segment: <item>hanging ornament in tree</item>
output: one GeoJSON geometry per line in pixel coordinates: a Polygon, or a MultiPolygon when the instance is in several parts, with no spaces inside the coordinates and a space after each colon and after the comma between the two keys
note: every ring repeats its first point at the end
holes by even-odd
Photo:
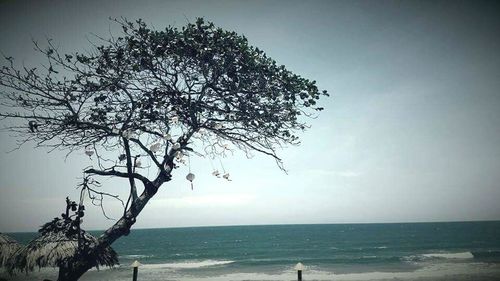
{"type": "Polygon", "coordinates": [[[177,124],[179,121],[179,117],[178,116],[174,116],[171,118],[171,122],[174,124],[177,124]]]}
{"type": "Polygon", "coordinates": [[[164,137],[164,140],[169,141],[172,139],[171,135],[169,134],[165,134],[167,135],[164,135],[163,139],[164,137]]]}
{"type": "Polygon", "coordinates": [[[94,154],[94,151],[91,146],[87,146],[85,149],[85,154],[90,157],[94,154]]]}
{"type": "Polygon", "coordinates": [[[195,175],[192,173],[188,173],[186,177],[187,180],[190,181],[191,185],[191,189],[193,190],[193,180],[195,179],[195,175]]]}
{"type": "Polygon", "coordinates": [[[229,178],[229,173],[227,172],[226,171],[223,165],[221,160],[219,159],[220,164],[224,174],[223,175],[222,177],[227,180],[230,181],[232,181],[229,178]]]}
{"type": "Polygon", "coordinates": [[[151,152],[155,153],[159,151],[160,147],[160,143],[158,142],[156,143],[155,143],[152,145],[150,147],[151,152]]]}
{"type": "Polygon", "coordinates": [[[179,163],[186,164],[185,160],[183,159],[184,155],[181,151],[177,151],[175,155],[176,159],[179,163]]]}
{"type": "Polygon", "coordinates": [[[179,148],[181,147],[179,143],[174,143],[173,148],[175,150],[181,149],[179,148]]]}
{"type": "Polygon", "coordinates": [[[142,166],[142,161],[141,163],[140,159],[136,159],[135,164],[136,167],[139,168],[142,166]]]}
{"type": "Polygon", "coordinates": [[[212,173],[212,175],[218,177],[219,179],[220,175],[220,172],[218,170],[214,170],[212,173]]]}
{"type": "Polygon", "coordinates": [[[115,127],[113,127],[112,132],[113,134],[117,134],[118,136],[119,132],[119,129],[115,127]]]}

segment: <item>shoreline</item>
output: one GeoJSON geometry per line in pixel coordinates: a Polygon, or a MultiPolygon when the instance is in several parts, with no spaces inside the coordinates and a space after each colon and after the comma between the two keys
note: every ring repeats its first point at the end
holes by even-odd
{"type": "MultiPolygon", "coordinates": [[[[310,280],[325,281],[329,280],[348,281],[385,281],[389,280],[416,281],[449,281],[453,280],[466,281],[500,280],[500,263],[487,263],[473,262],[471,263],[451,263],[431,264],[413,271],[383,272],[378,271],[355,273],[338,273],[318,269],[314,266],[311,266],[303,272],[304,280],[310,280]]],[[[145,265],[139,268],[139,281],[166,281],[175,280],[182,281],[271,281],[296,280],[296,272],[290,267],[284,268],[280,271],[272,272],[240,272],[224,270],[221,265],[199,267],[195,269],[183,267],[173,268],[166,265],[145,265]]],[[[84,281],[121,281],[130,280],[133,271],[129,266],[124,265],[114,268],[92,269],[79,280],[84,281]]],[[[20,273],[10,277],[2,268],[0,272],[0,280],[23,281],[46,278],[52,280],[57,280],[57,268],[44,268],[28,274],[20,273]]]]}

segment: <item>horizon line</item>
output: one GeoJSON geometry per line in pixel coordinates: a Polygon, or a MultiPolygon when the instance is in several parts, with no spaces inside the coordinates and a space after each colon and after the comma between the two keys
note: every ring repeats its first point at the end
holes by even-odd
{"type": "MultiPolygon", "coordinates": [[[[165,229],[199,228],[220,227],[239,227],[262,226],[279,226],[314,225],[355,225],[378,224],[420,224],[443,223],[469,223],[492,222],[500,222],[500,219],[493,219],[489,220],[461,220],[439,221],[414,221],[392,222],[346,222],[338,223],[334,222],[330,223],[280,223],[270,224],[266,223],[262,224],[239,224],[217,225],[209,225],[187,226],[177,226],[155,227],[151,227],[131,228],[131,232],[135,230],[165,229]]],[[[34,233],[39,231],[37,230],[35,231],[14,231],[4,232],[0,231],[0,233],[34,233]]],[[[104,231],[107,229],[88,229],[84,231],[93,232],[104,231]]]]}

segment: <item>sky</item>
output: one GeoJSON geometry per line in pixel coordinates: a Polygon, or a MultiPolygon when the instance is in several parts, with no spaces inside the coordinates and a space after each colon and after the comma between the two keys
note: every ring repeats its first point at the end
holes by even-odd
{"type": "MultiPolygon", "coordinates": [[[[163,186],[138,218],[135,228],[264,224],[419,222],[430,221],[500,220],[500,212],[500,12],[499,3],[476,1],[131,1],[25,1],[1,0],[0,5],[0,50],[20,62],[35,66],[44,61],[33,49],[32,39],[41,42],[51,37],[63,52],[90,50],[94,34],[106,37],[119,31],[107,18],[125,17],[132,20],[139,18],[158,29],[171,25],[182,26],[200,16],[225,29],[244,34],[252,45],[257,46],[278,62],[297,74],[317,81],[317,85],[331,93],[331,97],[322,101],[325,110],[315,119],[309,121],[311,128],[300,135],[302,145],[286,147],[278,152],[284,161],[288,174],[280,170],[271,158],[259,155],[248,159],[241,153],[213,162],[193,158],[191,169],[196,176],[193,192],[185,179],[186,169],[176,170],[172,181],[163,186]],[[232,182],[215,178],[210,174],[214,168],[231,173],[232,182]]],[[[83,168],[92,163],[81,151],[65,157],[66,152],[35,149],[30,143],[12,152],[16,140],[6,132],[0,132],[0,232],[34,231],[64,210],[64,197],[77,198],[83,168]]],[[[89,208],[83,223],[86,229],[105,229],[114,223],[101,215],[99,208],[89,208]]],[[[103,179],[103,190],[125,196],[128,184],[118,179],[103,179]]],[[[105,207],[109,215],[116,217],[120,214],[120,204],[106,200],[105,207]]]]}

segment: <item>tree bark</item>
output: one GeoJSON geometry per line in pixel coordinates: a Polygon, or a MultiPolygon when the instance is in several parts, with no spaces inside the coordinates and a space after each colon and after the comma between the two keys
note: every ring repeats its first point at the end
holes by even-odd
{"type": "Polygon", "coordinates": [[[136,218],[149,201],[156,193],[159,187],[155,183],[151,183],[146,185],[143,192],[137,199],[132,202],[131,206],[119,220],[112,226],[105,231],[98,239],[99,243],[98,247],[103,248],[110,245],[119,238],[123,236],[128,234],[132,225],[136,222],[136,218]]]}

